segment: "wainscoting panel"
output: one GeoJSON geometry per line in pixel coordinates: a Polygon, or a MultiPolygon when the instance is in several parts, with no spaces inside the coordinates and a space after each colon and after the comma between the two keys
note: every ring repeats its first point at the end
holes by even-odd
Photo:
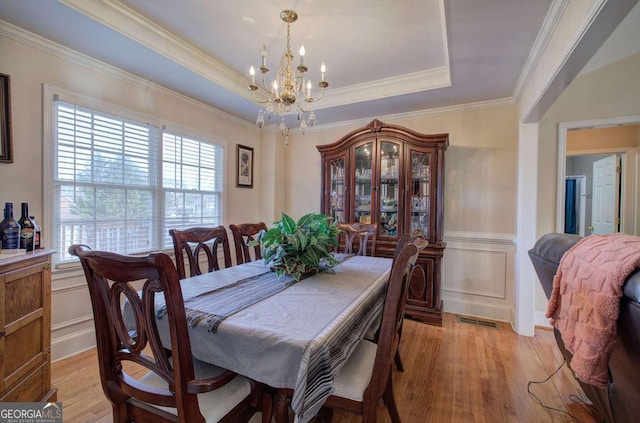
{"type": "Polygon", "coordinates": [[[445,234],[446,247],[443,260],[443,269],[441,294],[445,312],[467,315],[486,319],[513,322],[514,310],[515,275],[514,267],[515,249],[515,234],[497,234],[450,232],[445,234]]]}
{"type": "MultiPolygon", "coordinates": [[[[96,346],[92,307],[84,273],[79,264],[75,266],[68,266],[63,269],[57,269],[52,272],[52,311],[51,356],[53,362],[66,358],[96,346]]],[[[173,259],[173,251],[165,251],[173,259]]],[[[134,289],[140,288],[139,284],[134,283],[134,289]]],[[[206,263],[202,262],[202,268],[206,268],[206,263]]],[[[232,243],[232,252],[234,247],[232,243]]]]}
{"type": "MultiPolygon", "coordinates": [[[[510,234],[446,233],[444,239],[447,244],[443,260],[442,288],[441,293],[445,312],[471,316],[484,319],[513,322],[515,282],[514,263],[515,250],[514,235],[510,234]]],[[[52,280],[52,360],[56,361],[78,353],[95,346],[95,338],[91,305],[84,275],[80,267],[70,269],[53,271],[52,280]]]]}
{"type": "Polygon", "coordinates": [[[93,313],[86,281],[83,271],[79,266],[69,269],[54,271],[52,277],[52,318],[51,351],[52,361],[57,361],[96,346],[93,313]]]}

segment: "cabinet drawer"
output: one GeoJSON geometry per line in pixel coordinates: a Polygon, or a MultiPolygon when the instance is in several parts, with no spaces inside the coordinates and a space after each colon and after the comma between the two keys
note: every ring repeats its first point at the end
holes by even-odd
{"type": "Polygon", "coordinates": [[[49,364],[44,362],[30,373],[20,380],[0,397],[0,402],[33,402],[41,400],[49,389],[49,364]]]}

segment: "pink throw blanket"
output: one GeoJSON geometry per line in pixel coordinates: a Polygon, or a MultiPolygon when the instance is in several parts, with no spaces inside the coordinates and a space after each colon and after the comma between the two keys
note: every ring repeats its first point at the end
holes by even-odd
{"type": "Polygon", "coordinates": [[[626,278],[635,268],[640,267],[640,237],[621,234],[594,235],[583,238],[563,255],[553,282],[553,289],[546,313],[551,323],[561,332],[563,341],[566,347],[573,355],[571,366],[576,376],[585,383],[605,388],[608,383],[607,363],[615,344],[616,327],[623,284],[626,278]]]}

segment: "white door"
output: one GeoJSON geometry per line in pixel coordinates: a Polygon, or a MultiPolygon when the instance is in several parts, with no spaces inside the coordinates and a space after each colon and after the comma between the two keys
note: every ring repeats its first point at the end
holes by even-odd
{"type": "Polygon", "coordinates": [[[593,163],[592,199],[592,218],[593,234],[608,234],[618,232],[619,220],[619,184],[620,160],[615,154],[599,160],[593,163]]]}

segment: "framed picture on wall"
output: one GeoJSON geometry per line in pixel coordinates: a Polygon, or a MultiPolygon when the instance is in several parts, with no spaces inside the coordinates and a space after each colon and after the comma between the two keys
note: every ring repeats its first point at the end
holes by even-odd
{"type": "Polygon", "coordinates": [[[10,91],[10,75],[0,74],[0,162],[13,163],[11,120],[10,91]]]}
{"type": "Polygon", "coordinates": [[[237,145],[237,187],[253,188],[253,175],[254,149],[252,148],[241,145],[237,145]]]}

